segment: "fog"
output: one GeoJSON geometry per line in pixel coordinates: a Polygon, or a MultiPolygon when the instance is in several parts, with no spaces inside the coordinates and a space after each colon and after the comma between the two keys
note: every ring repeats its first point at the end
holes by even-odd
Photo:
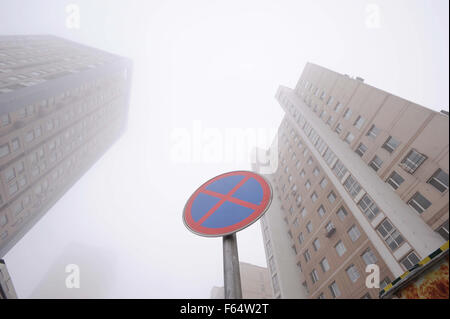
{"type": "MultiPolygon", "coordinates": [[[[182,210],[190,194],[206,180],[220,173],[238,169],[250,169],[248,150],[255,146],[268,147],[284,114],[274,98],[278,85],[294,87],[306,63],[312,62],[342,73],[364,78],[366,83],[437,111],[448,110],[448,61],[449,49],[448,0],[388,0],[384,1],[344,0],[294,1],[280,0],[216,1],[212,0],[168,1],[119,0],[53,1],[0,0],[0,34],[52,34],[127,57],[133,61],[133,82],[127,131],[109,150],[6,255],[5,259],[19,298],[62,297],[135,298],[208,298],[212,286],[223,286],[221,238],[203,238],[190,233],[182,223],[182,210]],[[64,266],[70,263],[80,265],[80,289],[72,294],[66,292],[64,266]],[[258,132],[256,140],[244,141],[243,147],[231,136],[245,130],[258,132]]],[[[237,234],[240,261],[266,266],[260,226],[256,223],[237,234]]]]}

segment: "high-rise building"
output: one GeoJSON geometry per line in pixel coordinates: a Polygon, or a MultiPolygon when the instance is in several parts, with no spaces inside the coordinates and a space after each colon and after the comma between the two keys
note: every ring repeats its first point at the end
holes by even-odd
{"type": "MultiPolygon", "coordinates": [[[[267,268],[254,265],[249,263],[239,262],[240,267],[241,285],[243,299],[269,299],[273,298],[272,286],[270,280],[269,273],[267,268]]],[[[213,287],[211,291],[211,299],[224,299],[224,287],[213,287]]]]}
{"type": "Polygon", "coordinates": [[[272,183],[274,191],[274,203],[261,222],[267,258],[276,297],[335,298],[378,298],[379,289],[366,287],[366,265],[377,264],[380,271],[380,289],[449,240],[449,198],[448,190],[449,154],[449,115],[431,110],[366,84],[363,79],[340,74],[308,62],[295,89],[280,87],[275,96],[286,113],[270,152],[278,152],[278,167],[276,172],[267,176],[272,183]]]}
{"type": "Polygon", "coordinates": [[[5,263],[4,260],[0,259],[0,299],[17,299],[17,295],[10,276],[5,263]]]}
{"type": "Polygon", "coordinates": [[[0,256],[4,255],[83,174],[107,149],[119,136],[126,127],[131,78],[131,64],[129,60],[89,47],[51,36],[0,36],[0,256]]]}

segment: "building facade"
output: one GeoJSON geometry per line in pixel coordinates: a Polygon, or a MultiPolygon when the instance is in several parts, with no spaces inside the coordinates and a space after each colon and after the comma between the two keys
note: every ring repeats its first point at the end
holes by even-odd
{"type": "MultiPolygon", "coordinates": [[[[269,176],[274,189],[274,195],[281,204],[281,209],[271,208],[261,222],[269,269],[273,268],[277,277],[283,276],[283,272],[289,271],[290,280],[297,282],[288,289],[280,286],[278,297],[290,297],[296,285],[306,298],[378,298],[379,288],[366,287],[366,265],[376,264],[380,271],[380,288],[399,276],[448,240],[449,197],[448,193],[449,133],[448,113],[436,112],[368,85],[360,78],[354,78],[308,63],[295,89],[280,87],[275,96],[286,113],[278,132],[277,141],[270,151],[279,154],[277,171],[269,176]],[[268,247],[268,242],[277,250],[290,251],[291,258],[281,258],[268,247]],[[273,225],[283,223],[283,231],[273,225]],[[293,276],[293,267],[297,269],[293,276]]],[[[273,282],[275,288],[279,278],[273,282]]]]}
{"type": "Polygon", "coordinates": [[[0,256],[3,256],[82,175],[107,149],[120,135],[126,126],[131,80],[131,64],[129,60],[92,48],[51,36],[0,36],[0,256]]]}
{"type": "MultiPolygon", "coordinates": [[[[242,295],[243,299],[273,299],[272,287],[270,279],[269,272],[267,268],[254,265],[249,263],[239,262],[240,268],[241,281],[242,295]]],[[[224,299],[224,287],[213,287],[211,291],[211,299],[224,299]]]]}
{"type": "Polygon", "coordinates": [[[0,299],[17,299],[17,295],[10,276],[5,263],[4,260],[0,259],[0,299]]]}

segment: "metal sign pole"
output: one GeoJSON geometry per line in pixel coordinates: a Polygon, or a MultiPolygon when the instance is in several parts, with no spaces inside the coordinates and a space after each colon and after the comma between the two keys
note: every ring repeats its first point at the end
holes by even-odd
{"type": "Polygon", "coordinates": [[[224,279],[224,299],[242,299],[241,280],[240,276],[239,263],[236,234],[234,233],[230,235],[223,236],[223,257],[224,279]]]}

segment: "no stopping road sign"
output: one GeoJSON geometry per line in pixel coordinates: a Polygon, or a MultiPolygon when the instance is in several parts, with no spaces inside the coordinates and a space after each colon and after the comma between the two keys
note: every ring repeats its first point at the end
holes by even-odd
{"type": "Polygon", "coordinates": [[[270,205],[272,198],[272,190],[270,185],[261,175],[248,171],[232,171],[234,172],[225,173],[211,179],[198,188],[190,197],[185,206],[183,214],[183,220],[187,228],[196,234],[203,236],[212,237],[225,236],[236,232],[250,225],[259,219],[266,211],[270,205]]]}

